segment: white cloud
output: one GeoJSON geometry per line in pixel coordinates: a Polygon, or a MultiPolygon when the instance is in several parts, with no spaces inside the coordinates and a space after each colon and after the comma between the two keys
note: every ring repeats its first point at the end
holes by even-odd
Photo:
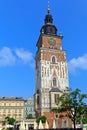
{"type": "Polygon", "coordinates": [[[7,47],[3,47],[1,51],[0,49],[0,66],[5,66],[14,65],[16,61],[16,59],[14,55],[13,54],[11,49],[7,47]]]}
{"type": "Polygon", "coordinates": [[[30,65],[28,66],[34,67],[34,61],[33,54],[31,52],[27,51],[22,48],[13,49],[13,50],[7,47],[3,47],[0,51],[0,66],[9,66],[21,64],[26,65],[30,65]]]}
{"type": "MultiPolygon", "coordinates": [[[[12,49],[7,47],[3,47],[0,51],[0,66],[9,66],[21,64],[31,66],[29,67],[33,67],[35,66],[34,57],[33,59],[33,54],[30,52],[26,50],[25,50],[22,48],[13,49],[12,51],[12,49]]],[[[86,70],[87,70],[87,54],[86,54],[82,56],[79,56],[81,57],[71,59],[68,63],[69,71],[71,73],[76,72],[77,69],[86,70]]]]}
{"type": "Polygon", "coordinates": [[[87,54],[86,54],[82,56],[79,56],[81,57],[71,59],[68,63],[69,68],[69,72],[72,72],[70,73],[75,72],[76,72],[76,69],[87,70],[87,54]]]}
{"type": "Polygon", "coordinates": [[[15,52],[18,58],[24,62],[26,64],[32,61],[33,61],[33,56],[31,52],[27,51],[26,51],[22,48],[18,49],[16,49],[15,52]]]}

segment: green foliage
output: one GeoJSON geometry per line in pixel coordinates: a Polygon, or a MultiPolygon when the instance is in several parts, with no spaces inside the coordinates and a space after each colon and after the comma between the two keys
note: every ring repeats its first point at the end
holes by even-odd
{"type": "Polygon", "coordinates": [[[87,117],[86,115],[83,119],[83,124],[87,124],[87,117]]]}
{"type": "Polygon", "coordinates": [[[56,108],[51,110],[56,113],[62,112],[61,111],[61,110],[56,108]]]}
{"type": "Polygon", "coordinates": [[[37,118],[36,123],[37,121],[38,125],[41,119],[42,123],[45,123],[46,121],[46,117],[45,116],[41,116],[37,118]]]}
{"type": "Polygon", "coordinates": [[[13,130],[13,128],[8,128],[5,130],[13,130]]]}
{"type": "Polygon", "coordinates": [[[33,118],[32,114],[28,114],[30,115],[27,115],[26,119],[33,119],[33,118]]]}
{"type": "Polygon", "coordinates": [[[80,121],[86,114],[85,115],[86,108],[87,108],[85,103],[84,100],[86,97],[87,99],[87,94],[81,94],[81,91],[78,89],[74,90],[76,91],[71,91],[71,89],[69,90],[68,88],[67,91],[62,94],[63,95],[58,98],[58,99],[60,103],[60,107],[58,109],[59,112],[67,112],[67,116],[71,119],[74,125],[74,130],[75,128],[75,126],[77,122],[81,122],[80,121]]]}
{"type": "Polygon", "coordinates": [[[5,128],[0,129],[3,130],[5,130],[5,128]]]}
{"type": "Polygon", "coordinates": [[[9,123],[7,124],[13,125],[14,125],[14,124],[16,120],[13,118],[11,118],[7,116],[6,118],[5,116],[5,121],[9,123]]]}

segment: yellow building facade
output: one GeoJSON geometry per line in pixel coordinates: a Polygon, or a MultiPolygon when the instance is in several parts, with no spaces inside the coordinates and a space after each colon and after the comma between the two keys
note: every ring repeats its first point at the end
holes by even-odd
{"type": "Polygon", "coordinates": [[[6,116],[12,117],[16,119],[16,121],[20,121],[23,120],[24,112],[24,99],[19,97],[11,97],[9,98],[3,97],[1,98],[0,99],[0,121],[3,121],[6,116]]]}

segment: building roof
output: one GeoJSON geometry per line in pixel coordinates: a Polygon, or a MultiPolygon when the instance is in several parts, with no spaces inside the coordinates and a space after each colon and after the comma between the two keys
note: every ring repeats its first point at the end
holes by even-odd
{"type": "Polygon", "coordinates": [[[63,92],[57,88],[53,88],[49,91],[52,92],[63,92]]]}
{"type": "Polygon", "coordinates": [[[41,29],[40,31],[42,35],[43,34],[44,34],[56,36],[57,34],[57,29],[55,25],[53,23],[53,19],[51,14],[50,13],[50,8],[48,8],[48,12],[46,16],[45,17],[44,24],[41,29]]]}
{"type": "Polygon", "coordinates": [[[0,97],[0,100],[24,100],[23,97],[15,97],[11,96],[13,97],[0,97]]]}

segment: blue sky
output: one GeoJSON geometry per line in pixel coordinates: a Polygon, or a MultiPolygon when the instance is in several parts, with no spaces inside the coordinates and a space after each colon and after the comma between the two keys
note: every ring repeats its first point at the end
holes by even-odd
{"type": "MultiPolygon", "coordinates": [[[[34,59],[36,52],[37,48],[36,47],[36,43],[40,34],[40,29],[44,23],[44,19],[47,12],[47,7],[48,1],[46,0],[0,0],[0,97],[5,96],[15,96],[24,97],[25,99],[33,95],[35,91],[35,63],[34,59]]],[[[66,50],[68,64],[69,66],[69,85],[72,89],[79,88],[82,92],[83,93],[87,93],[87,0],[50,0],[51,13],[53,17],[54,21],[54,23],[58,29],[58,34],[62,33],[64,37],[62,42],[63,46],[63,49],[66,50]]]]}

